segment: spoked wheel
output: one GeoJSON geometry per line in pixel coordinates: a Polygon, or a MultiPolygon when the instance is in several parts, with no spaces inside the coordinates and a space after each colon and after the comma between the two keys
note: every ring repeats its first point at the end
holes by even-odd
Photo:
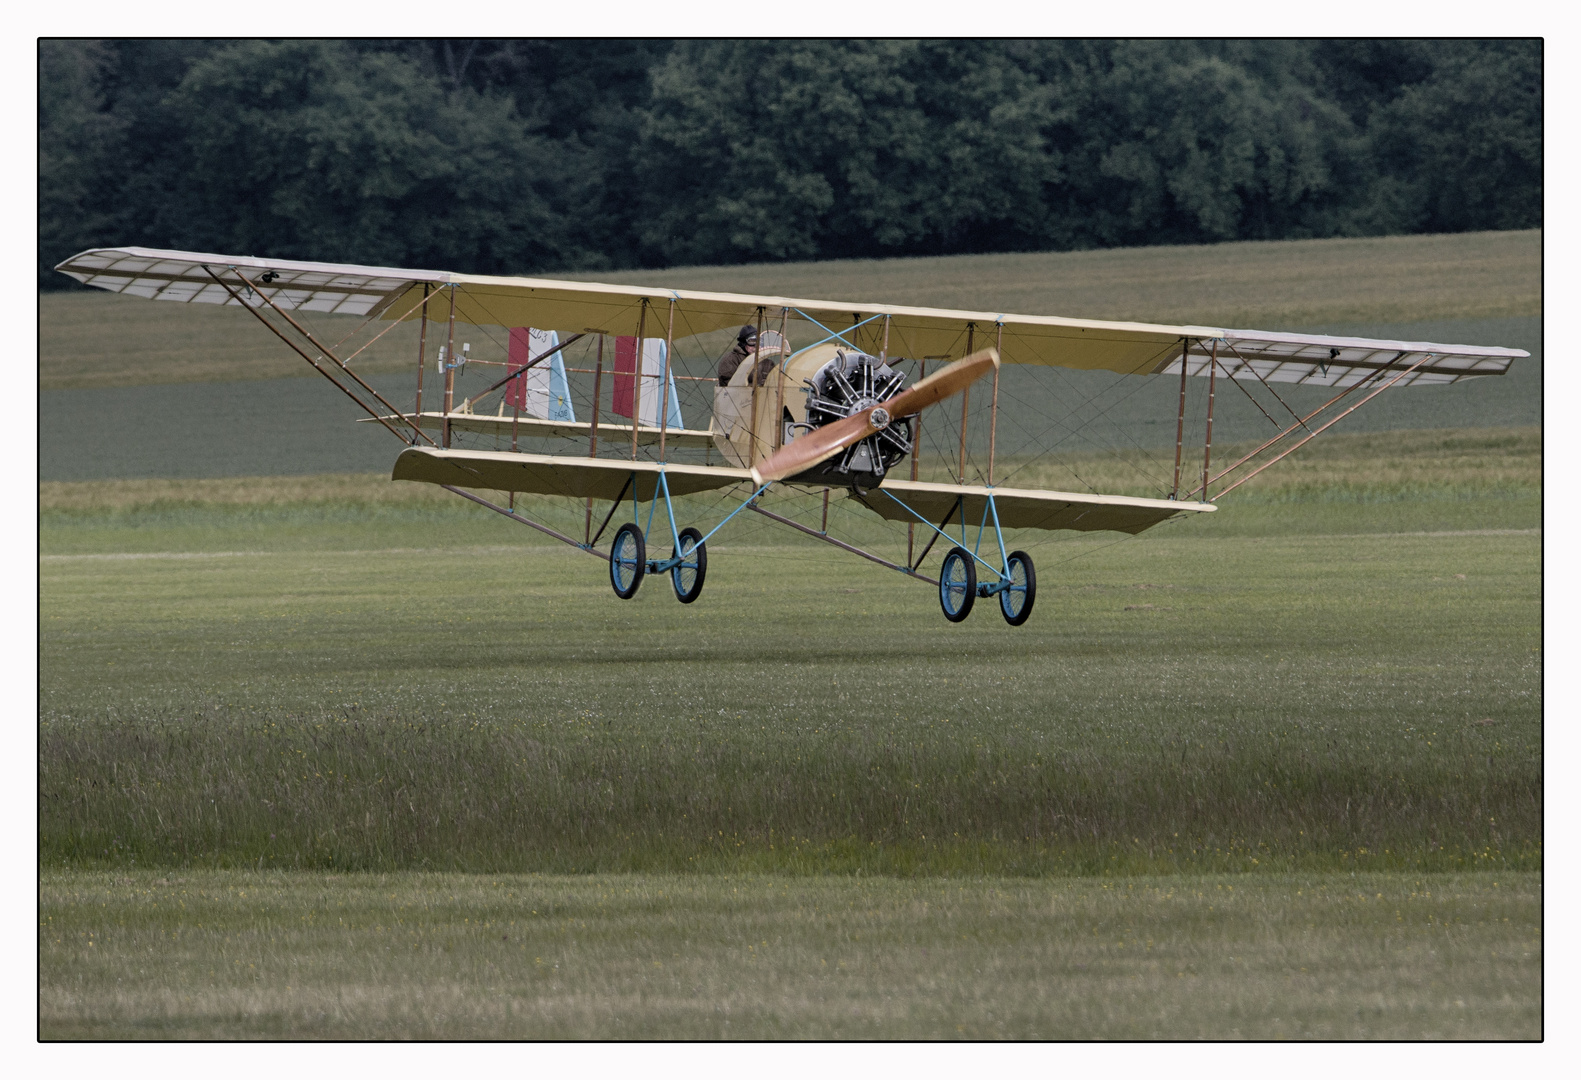
{"type": "Polygon", "coordinates": [[[1029,555],[1022,551],[1015,551],[1008,556],[1009,582],[999,594],[999,599],[1002,613],[1007,623],[1012,626],[1020,626],[1027,620],[1033,609],[1036,593],[1036,577],[1033,563],[1029,555]]]}
{"type": "Polygon", "coordinates": [[[679,533],[679,545],[673,555],[683,560],[671,569],[672,584],[677,598],[683,604],[690,604],[700,595],[705,581],[707,565],[707,554],[702,535],[696,528],[687,527],[679,533]]]}
{"type": "Polygon", "coordinates": [[[645,541],[639,526],[629,522],[619,527],[610,548],[610,578],[615,594],[622,599],[630,599],[636,594],[644,576],[646,565],[645,541]]]}
{"type": "Polygon", "coordinates": [[[977,594],[976,572],[972,555],[962,547],[956,545],[944,558],[940,573],[940,603],[945,617],[952,622],[960,622],[969,615],[977,594]]]}

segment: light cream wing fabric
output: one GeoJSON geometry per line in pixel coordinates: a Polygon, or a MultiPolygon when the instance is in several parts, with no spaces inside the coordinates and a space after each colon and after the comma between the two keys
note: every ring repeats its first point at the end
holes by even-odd
{"type": "MultiPolygon", "coordinates": [[[[992,491],[1000,525],[1005,528],[1089,531],[1111,530],[1135,534],[1180,514],[1211,513],[1217,508],[1210,504],[1026,489],[996,488],[992,491]]],[[[985,520],[989,487],[946,484],[886,479],[880,487],[856,499],[886,520],[916,522],[919,515],[937,526],[949,515],[950,524],[957,529],[964,518],[969,533],[985,520]]]]}
{"type": "Polygon", "coordinates": [[[653,499],[661,470],[673,497],[751,483],[750,473],[741,469],[670,464],[662,466],[654,462],[449,449],[409,448],[400,453],[392,472],[392,480],[409,480],[462,487],[607,500],[632,497],[632,488],[640,500],[653,499]]]}
{"type": "Polygon", "coordinates": [[[448,318],[453,301],[460,322],[508,327],[529,326],[569,333],[589,330],[622,335],[665,336],[685,337],[785,314],[829,328],[847,328],[868,318],[889,317],[891,355],[918,358],[961,357],[967,341],[1000,345],[1004,362],[1140,374],[1179,374],[1183,351],[1188,375],[1208,376],[1217,348],[1219,377],[1344,387],[1382,372],[1403,371],[1426,355],[1427,361],[1396,385],[1423,385],[1505,373],[1513,360],[1530,354],[1518,349],[1329,336],[914,307],[853,300],[826,300],[694,291],[522,277],[502,277],[127,247],[86,250],[56,267],[79,282],[108,291],[165,301],[223,304],[237,303],[210,272],[240,287],[242,275],[282,309],[414,319],[424,284],[434,293],[427,307],[431,318],[448,318]]]}

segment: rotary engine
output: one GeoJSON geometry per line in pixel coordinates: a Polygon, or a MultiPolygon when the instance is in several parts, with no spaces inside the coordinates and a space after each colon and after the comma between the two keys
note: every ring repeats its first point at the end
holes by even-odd
{"type": "MultiPolygon", "coordinates": [[[[806,424],[794,425],[810,431],[889,400],[903,388],[906,375],[872,356],[853,350],[841,350],[806,381],[806,424]]],[[[887,426],[803,474],[798,480],[864,488],[876,486],[889,470],[901,462],[912,450],[913,418],[894,418],[887,426]]]]}

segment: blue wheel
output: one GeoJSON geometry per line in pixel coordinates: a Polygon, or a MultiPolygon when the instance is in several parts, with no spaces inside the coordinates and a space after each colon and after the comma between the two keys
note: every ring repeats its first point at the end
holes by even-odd
{"type": "Polygon", "coordinates": [[[642,581],[646,567],[645,541],[640,528],[634,523],[628,522],[620,527],[611,544],[609,564],[611,583],[615,593],[620,599],[630,599],[635,595],[642,581]]]}
{"type": "Polygon", "coordinates": [[[1036,578],[1033,563],[1029,555],[1022,551],[1015,551],[1008,556],[1009,584],[998,594],[1002,613],[1008,625],[1021,626],[1032,613],[1036,592],[1036,578]]]}
{"type": "Polygon", "coordinates": [[[671,569],[672,584],[678,600],[684,604],[691,604],[701,593],[706,575],[707,563],[706,545],[702,543],[702,534],[694,528],[688,527],[679,532],[680,543],[674,554],[683,560],[671,569]]]}
{"type": "Polygon", "coordinates": [[[970,553],[960,546],[955,546],[944,558],[940,572],[940,603],[945,617],[952,622],[960,622],[969,615],[977,594],[977,585],[974,561],[970,553]]]}

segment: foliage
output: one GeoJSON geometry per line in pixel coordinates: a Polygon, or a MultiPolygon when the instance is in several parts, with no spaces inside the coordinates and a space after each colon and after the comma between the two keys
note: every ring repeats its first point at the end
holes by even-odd
{"type": "Polygon", "coordinates": [[[504,272],[1003,251],[1527,227],[1541,225],[1541,43],[1532,41],[643,41],[49,41],[40,43],[40,282],[58,288],[48,266],[90,244],[138,244],[504,272]]]}

